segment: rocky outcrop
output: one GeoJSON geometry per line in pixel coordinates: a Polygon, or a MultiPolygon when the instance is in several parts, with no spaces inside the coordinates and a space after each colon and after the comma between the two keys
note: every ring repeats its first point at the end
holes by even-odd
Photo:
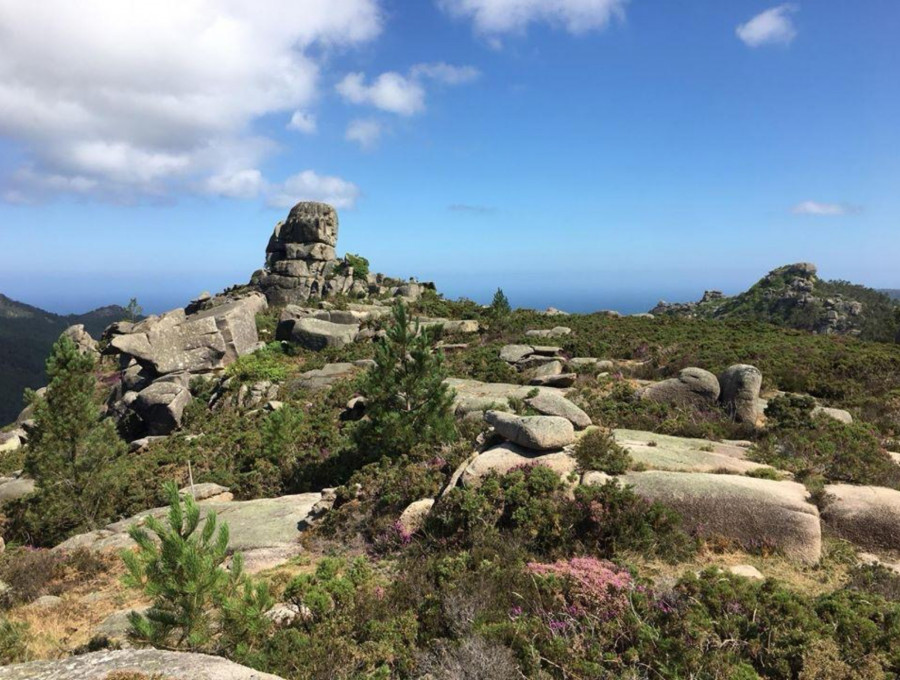
{"type": "Polygon", "coordinates": [[[359,333],[359,326],[355,324],[340,324],[313,318],[300,318],[302,319],[282,321],[278,327],[276,337],[281,340],[289,340],[303,347],[316,351],[320,351],[327,348],[341,348],[355,341],[359,333]]]}
{"type": "Polygon", "coordinates": [[[552,451],[566,446],[575,442],[575,433],[572,423],[565,418],[556,416],[519,416],[499,411],[487,411],[484,416],[484,420],[494,428],[495,432],[508,441],[533,451],[552,451]]]}
{"type": "Polygon", "coordinates": [[[151,436],[157,436],[169,434],[180,427],[184,409],[190,402],[192,398],[190,391],[183,380],[159,380],[138,393],[135,399],[131,403],[131,407],[145,425],[147,434],[151,436]]]}
{"type": "Polygon", "coordinates": [[[821,531],[818,509],[807,501],[808,492],[803,485],[793,482],[751,478],[737,475],[650,471],[625,474],[621,480],[632,487],[637,494],[651,501],[658,501],[674,509],[681,515],[686,529],[711,537],[720,537],[733,541],[746,549],[755,550],[765,547],[776,549],[790,558],[811,564],[818,562],[821,554],[821,531]]]}
{"type": "Polygon", "coordinates": [[[534,390],[538,390],[538,394],[556,394],[564,396],[567,390],[549,387],[531,387],[523,385],[507,383],[488,383],[469,379],[449,378],[445,382],[454,392],[454,407],[457,416],[465,416],[466,414],[490,410],[509,410],[509,399],[523,400],[529,398],[534,390]]]}
{"type": "Polygon", "coordinates": [[[743,364],[738,364],[729,367],[719,375],[720,394],[719,399],[727,411],[739,422],[756,425],[761,418],[762,414],[758,409],[758,405],[762,381],[762,373],[754,366],[743,364]]]}
{"type": "Polygon", "coordinates": [[[550,329],[535,329],[526,331],[525,335],[529,337],[540,338],[554,338],[566,336],[572,333],[571,328],[563,326],[558,326],[550,329]]]}
{"type": "Polygon", "coordinates": [[[673,378],[649,385],[641,389],[638,394],[641,398],[661,402],[670,403],[682,406],[707,406],[715,403],[719,397],[720,391],[719,382],[715,375],[705,370],[694,367],[682,369],[677,378],[673,378]]]}
{"type": "Polygon", "coordinates": [[[94,652],[52,661],[39,661],[0,667],[0,680],[104,680],[115,677],[165,678],[165,680],[283,680],[277,676],[251,669],[215,656],[183,652],[176,652],[151,649],[135,650],[109,650],[94,652]]]}
{"type": "Polygon", "coordinates": [[[84,354],[98,354],[98,344],[85,329],[84,324],[79,324],[70,326],[63,331],[62,335],[72,340],[78,350],[84,354]]]}
{"type": "Polygon", "coordinates": [[[525,402],[533,409],[543,415],[556,416],[566,418],[578,429],[585,429],[592,424],[590,417],[579,407],[561,395],[550,392],[545,392],[529,399],[525,402]]]}
{"type": "Polygon", "coordinates": [[[623,429],[612,431],[616,442],[627,450],[635,464],[654,470],[689,472],[744,474],[767,466],[747,460],[748,446],[732,443],[671,436],[648,432],[623,429]]]}

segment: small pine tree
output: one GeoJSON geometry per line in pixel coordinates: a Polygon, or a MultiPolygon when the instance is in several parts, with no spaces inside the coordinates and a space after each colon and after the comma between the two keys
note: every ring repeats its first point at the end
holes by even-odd
{"type": "Polygon", "coordinates": [[[136,298],[131,298],[125,309],[126,320],[132,323],[135,323],[143,317],[143,311],[142,307],[138,302],[136,298]]]}
{"type": "Polygon", "coordinates": [[[264,626],[264,613],[273,603],[266,587],[252,582],[243,575],[241,555],[234,555],[229,573],[222,566],[227,557],[229,536],[227,523],[219,525],[214,511],[207,512],[201,529],[199,506],[189,494],[182,500],[174,482],[167,482],[163,488],[170,505],[165,524],[151,515],[146,519],[146,527],[132,526],[128,533],[138,546],[138,552],[123,552],[123,559],[127,567],[126,584],[140,589],[154,601],[146,614],[133,613],[129,616],[132,637],[158,647],[195,650],[210,649],[214,638],[224,628],[217,624],[217,617],[232,624],[231,634],[235,634],[235,625],[248,632],[259,633],[264,626]]]}
{"type": "Polygon", "coordinates": [[[491,317],[497,320],[501,320],[507,317],[511,312],[511,307],[508,299],[501,288],[498,288],[492,300],[490,307],[490,313],[491,317]]]}
{"type": "Polygon", "coordinates": [[[392,456],[406,454],[418,445],[432,445],[452,441],[456,435],[455,423],[451,409],[453,394],[444,381],[447,375],[443,362],[443,354],[435,349],[443,329],[439,326],[420,327],[418,321],[410,322],[407,307],[400,301],[393,308],[392,324],[386,329],[387,336],[377,346],[375,356],[376,365],[367,374],[361,390],[366,397],[367,420],[363,422],[358,432],[364,452],[392,456]]]}
{"type": "Polygon", "coordinates": [[[125,445],[118,436],[112,421],[101,419],[101,411],[95,396],[96,380],[94,374],[95,361],[91,353],[81,353],[70,338],[62,336],[54,345],[47,363],[48,387],[43,398],[33,393],[28,396],[34,406],[35,423],[23,468],[35,481],[40,490],[30,502],[30,507],[26,515],[32,539],[41,544],[48,544],[76,530],[91,529],[108,520],[112,514],[110,486],[114,480],[110,479],[110,465],[125,452],[125,445]]]}

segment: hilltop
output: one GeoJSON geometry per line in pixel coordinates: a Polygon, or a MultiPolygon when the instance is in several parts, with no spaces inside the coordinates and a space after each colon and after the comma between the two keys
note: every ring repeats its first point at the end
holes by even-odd
{"type": "Polygon", "coordinates": [[[38,388],[45,384],[45,362],[53,343],[68,326],[83,324],[87,332],[98,337],[110,323],[126,318],[124,308],[114,305],[102,307],[83,314],[58,315],[27,304],[16,301],[0,293],[0,422],[4,423],[13,420],[22,408],[22,395],[25,388],[38,388]]]}
{"type": "MultiPolygon", "coordinates": [[[[675,677],[886,680],[900,671],[900,344],[865,341],[862,334],[812,333],[739,316],[582,314],[513,309],[500,289],[489,306],[441,297],[434,285],[375,274],[361,255],[337,256],[338,214],[328,205],[301,202],[271,233],[265,267],[243,284],[136,323],[115,321],[96,339],[71,328],[53,350],[51,386],[0,435],[0,523],[6,548],[0,551],[0,664],[0,679],[131,678],[134,667],[168,678],[480,680],[675,677]]],[[[808,267],[777,272],[756,295],[766,313],[811,275],[808,267]]]]}
{"type": "Polygon", "coordinates": [[[900,340],[900,306],[885,293],[845,281],[830,281],[819,278],[814,264],[798,263],[780,267],[770,272],[746,291],[730,298],[715,290],[707,291],[699,301],[688,303],[671,303],[661,302],[650,311],[654,314],[690,318],[752,320],[822,334],[852,335],[868,340],[891,342],[900,340]]]}

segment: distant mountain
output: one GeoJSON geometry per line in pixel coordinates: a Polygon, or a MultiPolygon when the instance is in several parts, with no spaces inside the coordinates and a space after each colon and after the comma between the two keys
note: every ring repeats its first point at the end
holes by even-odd
{"type": "Polygon", "coordinates": [[[818,278],[815,264],[799,263],[781,267],[772,271],[746,291],[730,298],[717,291],[707,291],[699,302],[687,303],[659,303],[651,312],[655,314],[708,319],[749,319],[824,334],[852,335],[871,340],[891,342],[900,340],[900,305],[886,293],[844,281],[829,281],[818,278]]]}
{"type": "Polygon", "coordinates": [[[51,347],[63,330],[72,325],[84,324],[85,328],[96,339],[110,323],[124,319],[126,314],[124,308],[116,305],[103,307],[80,315],[58,315],[11,299],[0,293],[0,426],[14,420],[23,407],[22,397],[25,387],[36,388],[45,385],[45,362],[51,347]]]}
{"type": "Polygon", "coordinates": [[[894,300],[900,301],[900,289],[878,289],[878,293],[879,292],[889,297],[894,300]]]}

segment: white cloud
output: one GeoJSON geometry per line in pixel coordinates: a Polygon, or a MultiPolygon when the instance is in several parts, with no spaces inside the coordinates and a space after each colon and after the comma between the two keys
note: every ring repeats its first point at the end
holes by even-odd
{"type": "Polygon", "coordinates": [[[477,32],[489,36],[507,33],[523,33],[532,23],[545,23],[563,28],[573,34],[583,34],[591,31],[604,29],[613,19],[624,19],[627,0],[438,0],[439,6],[453,16],[471,19],[477,32]]]}
{"type": "Polygon", "coordinates": [[[365,73],[350,73],[336,85],[336,89],[343,98],[354,104],[368,104],[379,109],[406,116],[410,116],[425,110],[425,91],[419,82],[395,72],[386,72],[377,77],[371,84],[366,84],[365,73]]]}
{"type": "Polygon", "coordinates": [[[768,44],[776,44],[789,45],[793,40],[797,33],[790,15],[799,9],[796,5],[788,3],[767,10],[757,15],[745,23],[738,26],[736,30],[737,37],[750,47],[757,47],[768,44]]]}
{"type": "MultiPolygon", "coordinates": [[[[276,148],[271,141],[250,136],[253,121],[266,115],[302,111],[315,99],[319,76],[318,56],[323,50],[351,46],[373,39],[382,28],[378,0],[260,0],[252,4],[235,0],[160,0],[134,3],[117,0],[42,0],[38,2],[0,0],[0,136],[8,139],[25,159],[22,168],[0,181],[0,193],[12,197],[45,196],[62,193],[125,198],[187,190],[248,194],[261,161],[276,148]]],[[[299,118],[299,124],[309,126],[309,119],[299,118]]]]}
{"type": "Polygon", "coordinates": [[[365,73],[348,73],[336,86],[337,92],[348,102],[359,105],[370,105],[382,110],[405,116],[412,116],[425,110],[425,100],[426,92],[423,81],[428,79],[448,85],[458,85],[470,82],[481,76],[480,71],[473,66],[456,66],[441,62],[417,64],[410,68],[408,76],[393,71],[383,73],[368,85],[365,73]]]}
{"type": "Polygon", "coordinates": [[[307,170],[287,178],[284,182],[269,188],[268,202],[271,206],[281,208],[288,208],[300,201],[320,201],[328,203],[339,209],[353,208],[361,193],[356,185],[339,177],[331,176],[322,176],[311,170],[307,170]]]}
{"type": "Polygon", "coordinates": [[[293,114],[286,128],[306,134],[314,134],[317,129],[317,121],[315,115],[310,113],[297,110],[293,114]]]}
{"type": "Polygon", "coordinates": [[[355,119],[349,123],[345,133],[345,140],[356,142],[364,150],[371,150],[377,145],[383,131],[380,123],[374,120],[368,119],[355,119]]]}
{"type": "Polygon", "coordinates": [[[224,173],[208,178],[206,185],[207,190],[212,194],[234,198],[248,199],[257,197],[265,186],[265,181],[260,171],[255,169],[246,169],[230,173],[224,173]]]}
{"type": "Polygon", "coordinates": [[[861,208],[858,206],[840,203],[832,203],[820,202],[809,200],[797,204],[792,208],[792,212],[797,215],[824,216],[844,216],[861,212],[861,208]]]}

